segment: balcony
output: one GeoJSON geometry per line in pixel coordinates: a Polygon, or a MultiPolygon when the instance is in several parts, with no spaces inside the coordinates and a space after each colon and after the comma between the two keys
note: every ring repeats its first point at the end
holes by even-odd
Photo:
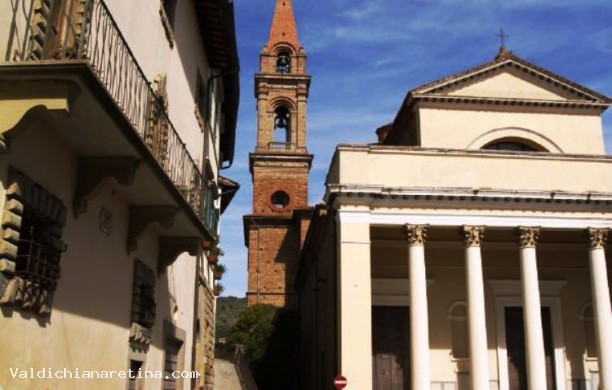
{"type": "MultiPolygon", "coordinates": [[[[180,217],[182,224],[198,225],[199,233],[215,237],[216,220],[210,217],[211,211],[207,209],[206,202],[212,191],[198,164],[194,160],[168,116],[163,84],[157,80],[153,83],[148,80],[103,0],[27,0],[22,2],[23,10],[11,10],[17,38],[10,37],[3,49],[9,61],[0,63],[0,82],[9,83],[21,80],[35,93],[46,94],[45,86],[51,81],[63,80],[70,84],[65,111],[70,115],[55,114],[54,119],[59,134],[79,157],[107,156],[116,157],[129,155],[149,163],[144,173],[139,173],[141,186],[125,190],[127,197],[146,204],[179,204],[192,210],[180,217]],[[157,180],[170,190],[162,191],[151,185],[150,180],[157,180]]],[[[193,229],[182,228],[175,235],[193,235],[193,229]]],[[[49,87],[56,93],[57,83],[49,87]]]]}

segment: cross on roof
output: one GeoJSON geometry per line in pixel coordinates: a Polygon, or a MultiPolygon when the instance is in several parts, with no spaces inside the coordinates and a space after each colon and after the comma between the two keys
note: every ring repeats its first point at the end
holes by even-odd
{"type": "Polygon", "coordinates": [[[509,38],[509,35],[505,34],[502,27],[501,29],[500,27],[500,33],[495,35],[499,37],[501,41],[501,46],[504,47],[505,45],[506,39],[509,38]]]}

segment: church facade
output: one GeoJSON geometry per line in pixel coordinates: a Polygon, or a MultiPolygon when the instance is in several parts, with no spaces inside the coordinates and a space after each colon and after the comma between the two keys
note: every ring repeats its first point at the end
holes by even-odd
{"type": "Polygon", "coordinates": [[[327,389],[337,374],[346,376],[349,389],[612,389],[612,317],[610,299],[610,246],[605,239],[612,224],[612,157],[605,155],[601,117],[611,99],[527,61],[503,48],[492,61],[409,91],[392,123],[377,130],[378,143],[363,145],[339,144],[329,167],[324,204],[316,206],[301,254],[296,281],[302,325],[300,386],[304,389],[327,389]]]}
{"type": "Polygon", "coordinates": [[[312,159],[306,147],[306,106],[310,82],[290,0],[277,0],[269,38],[260,55],[260,72],[254,76],[258,111],[257,146],[249,158],[254,190],[252,214],[244,216],[245,242],[248,248],[248,304],[267,303],[298,310],[301,318],[298,386],[302,389],[330,389],[337,374],[346,376],[349,389],[513,390],[518,389],[612,389],[612,321],[607,234],[612,224],[612,157],[605,155],[601,116],[611,102],[610,98],[532,63],[508,51],[503,45],[492,61],[410,90],[392,123],[377,129],[378,142],[362,145],[338,145],[327,175],[324,202],[314,207],[307,205],[308,173],[312,159]]]}

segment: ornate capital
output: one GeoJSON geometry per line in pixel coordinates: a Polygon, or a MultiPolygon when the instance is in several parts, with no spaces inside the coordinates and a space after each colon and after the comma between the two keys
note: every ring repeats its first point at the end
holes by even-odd
{"type": "Polygon", "coordinates": [[[540,229],[539,227],[519,227],[518,230],[519,238],[519,242],[520,248],[535,248],[536,244],[539,237],[540,229]]]}
{"type": "Polygon", "coordinates": [[[413,225],[405,224],[405,233],[408,244],[412,246],[416,245],[423,246],[427,237],[427,225],[413,225]]]}
{"type": "Polygon", "coordinates": [[[588,228],[587,232],[589,236],[589,249],[603,249],[607,243],[608,233],[608,229],[588,228]]]}
{"type": "Polygon", "coordinates": [[[479,247],[484,236],[484,232],[485,228],[480,226],[467,226],[463,225],[461,230],[463,234],[466,247],[479,247]]]}

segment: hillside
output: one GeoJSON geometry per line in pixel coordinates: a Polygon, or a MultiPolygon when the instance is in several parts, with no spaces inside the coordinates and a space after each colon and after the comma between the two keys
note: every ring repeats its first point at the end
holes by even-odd
{"type": "Polygon", "coordinates": [[[217,298],[216,325],[216,337],[217,341],[221,337],[227,337],[231,327],[237,320],[239,315],[246,307],[246,298],[241,298],[231,296],[227,297],[221,297],[217,298]]]}

